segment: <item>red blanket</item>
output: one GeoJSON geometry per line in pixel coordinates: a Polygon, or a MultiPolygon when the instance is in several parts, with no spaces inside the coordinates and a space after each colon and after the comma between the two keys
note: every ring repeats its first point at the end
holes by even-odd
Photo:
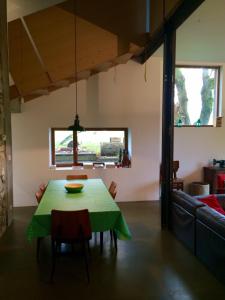
{"type": "Polygon", "coordinates": [[[225,191],[225,183],[224,185],[225,178],[225,174],[218,174],[217,177],[217,193],[224,193],[225,191]]]}

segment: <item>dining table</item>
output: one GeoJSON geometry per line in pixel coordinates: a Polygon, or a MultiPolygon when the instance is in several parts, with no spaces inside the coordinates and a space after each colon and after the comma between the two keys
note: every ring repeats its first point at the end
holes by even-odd
{"type": "Polygon", "coordinates": [[[51,234],[51,212],[53,209],[67,211],[73,211],[85,209],[88,209],[89,213],[92,232],[99,232],[103,233],[105,231],[112,230],[118,239],[123,240],[131,240],[131,234],[125,219],[120,209],[117,204],[111,196],[102,179],[97,179],[73,180],[50,180],[39,204],[33,216],[27,229],[27,238],[30,242],[35,238],[45,237],[51,234]],[[68,193],[64,186],[69,183],[79,183],[83,184],[83,188],[81,192],[77,193],[68,193]]]}

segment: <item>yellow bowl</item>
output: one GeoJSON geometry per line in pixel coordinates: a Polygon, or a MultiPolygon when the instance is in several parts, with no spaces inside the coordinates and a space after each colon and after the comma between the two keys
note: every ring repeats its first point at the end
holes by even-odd
{"type": "Polygon", "coordinates": [[[78,193],[82,191],[80,190],[82,190],[84,186],[83,184],[75,183],[70,183],[72,184],[67,184],[64,186],[68,193],[78,193]]]}

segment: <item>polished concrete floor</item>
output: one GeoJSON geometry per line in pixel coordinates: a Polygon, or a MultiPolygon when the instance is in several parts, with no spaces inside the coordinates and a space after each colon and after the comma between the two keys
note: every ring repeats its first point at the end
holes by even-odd
{"type": "Polygon", "coordinates": [[[41,252],[41,261],[39,266],[36,262],[35,253],[35,242],[30,243],[26,241],[25,232],[35,207],[19,208],[14,209],[14,221],[0,241],[0,300],[27,299],[31,300],[54,299],[78,299],[115,300],[170,299],[186,300],[191,299],[225,299],[225,287],[213,277],[201,263],[186,249],[173,236],[170,232],[160,230],[160,223],[159,206],[157,202],[136,202],[134,203],[123,203],[119,204],[124,214],[133,236],[132,241],[118,241],[118,253],[116,253],[107,234],[104,240],[104,253],[100,255],[99,242],[94,236],[91,242],[91,254],[90,263],[91,281],[88,286],[83,262],[80,250],[76,249],[76,257],[65,255],[60,256],[57,262],[54,283],[49,284],[50,259],[48,238],[42,245],[41,252]]]}

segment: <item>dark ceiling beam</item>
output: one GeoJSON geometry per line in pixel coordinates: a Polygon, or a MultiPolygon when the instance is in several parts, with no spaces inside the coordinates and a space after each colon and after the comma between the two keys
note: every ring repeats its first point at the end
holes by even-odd
{"type": "Polygon", "coordinates": [[[169,18],[165,18],[164,22],[160,27],[152,36],[141,54],[135,58],[136,60],[137,61],[143,64],[163,43],[164,41],[165,35],[168,29],[171,31],[172,30],[176,30],[196,9],[206,0],[183,0],[177,8],[172,14],[170,14],[169,18]]]}

